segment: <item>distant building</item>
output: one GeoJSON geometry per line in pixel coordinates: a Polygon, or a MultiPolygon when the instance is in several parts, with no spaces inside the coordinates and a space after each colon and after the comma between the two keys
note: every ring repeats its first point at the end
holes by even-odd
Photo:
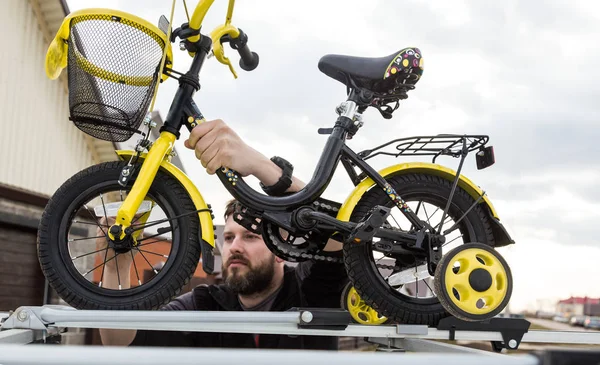
{"type": "Polygon", "coordinates": [[[596,316],[600,315],[600,298],[578,297],[569,297],[571,298],[561,300],[557,303],[557,307],[556,312],[566,317],[576,315],[581,315],[596,316]]]}

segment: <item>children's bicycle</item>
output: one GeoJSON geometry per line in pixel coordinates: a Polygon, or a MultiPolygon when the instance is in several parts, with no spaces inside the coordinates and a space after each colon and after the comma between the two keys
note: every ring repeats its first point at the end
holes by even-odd
{"type": "MultiPolygon", "coordinates": [[[[57,79],[65,67],[68,71],[70,121],[93,138],[116,142],[125,141],[138,133],[142,136],[133,150],[116,150],[119,161],[97,164],[75,174],[58,189],[47,204],[38,231],[38,252],[42,270],[52,286],[68,304],[80,309],[155,309],[174,298],[190,280],[200,262],[205,273],[214,272],[216,246],[212,210],[191,180],[171,162],[174,144],[184,126],[190,130],[206,120],[191,97],[200,89],[199,74],[206,59],[213,56],[237,75],[222,46],[227,43],[240,54],[240,67],[249,72],[258,66],[259,57],[248,48],[248,34],[231,24],[235,0],[230,0],[225,22],[206,35],[201,32],[202,21],[215,0],[200,0],[187,24],[172,30],[171,21],[161,16],[158,27],[131,14],[109,9],[85,9],[67,16],[47,52],[46,71],[49,78],[57,79]],[[159,84],[169,78],[178,79],[179,86],[157,140],[150,141],[150,129],[156,126],[147,113],[153,108],[159,84]],[[192,57],[191,67],[184,73],[174,70],[171,44],[179,40],[180,48],[192,57]],[[102,281],[106,265],[116,266],[118,289],[107,289],[102,281]],[[132,257],[134,271],[118,273],[120,259],[132,257]],[[95,247],[96,238],[106,239],[108,247],[95,247]],[[112,225],[107,217],[116,217],[112,225]]],[[[423,76],[423,58],[419,48],[410,47],[380,58],[366,58],[327,54],[319,60],[319,71],[345,85],[347,98],[336,108],[338,117],[333,126],[317,131],[328,136],[312,178],[302,190],[292,194],[272,196],[252,189],[238,173],[224,166],[216,174],[224,186],[243,207],[233,215],[235,220],[249,230],[261,234],[272,252],[289,261],[316,260],[345,265],[352,287],[347,288],[350,306],[360,302],[359,312],[371,313],[372,324],[388,321],[434,325],[449,314],[470,321],[489,319],[506,307],[512,292],[512,276],[508,265],[495,248],[515,243],[503,226],[487,194],[460,172],[468,154],[474,151],[478,170],[494,164],[494,148],[488,145],[488,135],[440,135],[400,138],[357,154],[346,144],[363,126],[362,114],[369,108],[376,108],[387,120],[423,76]],[[340,163],[355,186],[342,204],[321,197],[340,163]],[[367,161],[373,157],[386,156],[432,156],[432,162],[400,163],[376,172],[367,161]],[[460,160],[456,172],[435,162],[443,155],[460,160]],[[342,252],[331,252],[322,249],[330,238],[344,243],[342,252]]],[[[288,174],[294,167],[281,162],[282,170],[288,174]]]]}

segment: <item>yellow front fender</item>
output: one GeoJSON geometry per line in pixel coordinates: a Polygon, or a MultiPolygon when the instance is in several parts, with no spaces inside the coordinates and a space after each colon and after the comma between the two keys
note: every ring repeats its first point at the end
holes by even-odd
{"type": "MultiPolygon", "coordinates": [[[[160,166],[163,169],[172,176],[179,181],[186,190],[198,210],[201,209],[208,209],[208,206],[197,188],[189,178],[178,168],[167,160],[163,160],[160,166]]],[[[214,229],[211,212],[207,211],[198,212],[202,233],[202,239],[214,248],[215,246],[215,242],[214,229]]],[[[130,150],[117,150],[116,153],[121,160],[127,160],[137,152],[130,150]]],[[[142,160],[146,154],[139,155],[142,160]]]]}
{"type": "MultiPolygon", "coordinates": [[[[485,204],[489,208],[489,212],[496,243],[496,247],[514,243],[500,222],[497,214],[491,202],[481,189],[465,176],[460,175],[458,185],[475,199],[479,199],[483,195],[481,204],[485,204]]],[[[395,165],[380,170],[379,174],[385,178],[400,174],[421,173],[425,173],[443,178],[452,182],[456,175],[456,171],[441,165],[423,162],[410,162],[395,165]]],[[[348,222],[353,211],[365,192],[369,190],[375,183],[371,178],[367,178],[358,184],[345,201],[338,212],[337,219],[348,222]]]]}

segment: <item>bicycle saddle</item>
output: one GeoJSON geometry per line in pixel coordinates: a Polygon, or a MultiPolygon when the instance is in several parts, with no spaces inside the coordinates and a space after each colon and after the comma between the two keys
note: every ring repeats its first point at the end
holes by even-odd
{"type": "Polygon", "coordinates": [[[318,66],[319,70],[328,76],[349,86],[347,77],[351,77],[357,86],[367,89],[374,92],[387,92],[394,87],[397,79],[401,84],[408,74],[412,74],[418,76],[410,81],[405,82],[414,84],[418,81],[423,71],[423,60],[421,52],[418,48],[405,48],[400,51],[384,57],[376,58],[357,57],[331,54],[323,56],[319,61],[318,66]]]}

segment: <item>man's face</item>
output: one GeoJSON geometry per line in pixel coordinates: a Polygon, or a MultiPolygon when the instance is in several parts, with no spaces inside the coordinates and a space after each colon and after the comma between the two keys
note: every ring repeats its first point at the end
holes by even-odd
{"type": "Polygon", "coordinates": [[[224,242],[222,250],[222,257],[223,261],[222,270],[225,283],[238,293],[247,295],[257,293],[266,290],[272,282],[275,273],[276,257],[266,246],[261,235],[250,232],[235,222],[231,216],[227,220],[224,229],[224,242]]]}

